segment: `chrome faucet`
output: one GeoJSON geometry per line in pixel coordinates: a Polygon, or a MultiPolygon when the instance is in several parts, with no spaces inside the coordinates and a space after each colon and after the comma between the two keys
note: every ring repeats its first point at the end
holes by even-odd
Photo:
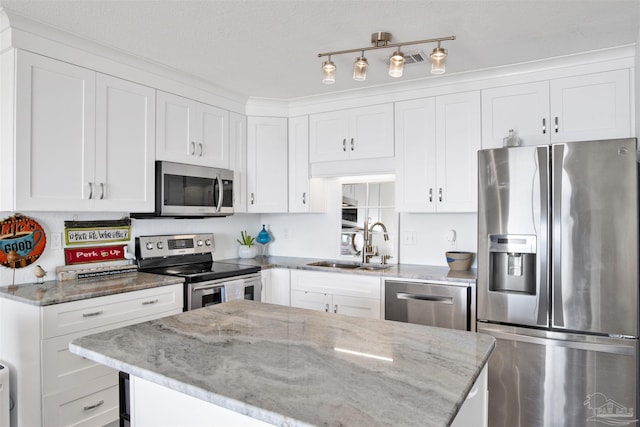
{"type": "MultiPolygon", "coordinates": [[[[373,256],[378,256],[379,254],[377,246],[374,251],[373,240],[372,232],[375,226],[380,226],[384,232],[383,237],[385,241],[389,241],[388,231],[386,227],[383,223],[379,221],[369,225],[369,218],[366,218],[364,225],[364,239],[363,262],[368,264],[373,256]]],[[[383,264],[385,262],[388,257],[383,257],[383,264]]]]}

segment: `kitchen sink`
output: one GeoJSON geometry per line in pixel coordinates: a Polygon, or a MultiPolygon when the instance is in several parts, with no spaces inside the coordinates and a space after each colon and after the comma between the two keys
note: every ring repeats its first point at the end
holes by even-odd
{"type": "Polygon", "coordinates": [[[308,263],[309,266],[322,267],[341,269],[352,270],[370,270],[368,271],[382,270],[386,269],[392,266],[391,264],[364,264],[344,263],[332,261],[319,261],[317,262],[308,263]]]}

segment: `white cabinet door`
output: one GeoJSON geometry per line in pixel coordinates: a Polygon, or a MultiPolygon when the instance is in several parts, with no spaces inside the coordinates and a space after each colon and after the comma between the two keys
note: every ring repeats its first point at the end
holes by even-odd
{"type": "Polygon", "coordinates": [[[97,74],[96,83],[96,165],[94,197],[96,202],[95,208],[100,210],[150,212],[154,210],[155,184],[154,162],[155,158],[155,90],[151,88],[102,74],[97,74]]]}
{"type": "Polygon", "coordinates": [[[196,103],[196,110],[197,114],[195,118],[194,129],[194,133],[198,139],[196,145],[196,149],[197,162],[208,166],[228,169],[230,165],[229,152],[229,112],[222,109],[201,103],[196,103]]]}
{"type": "Polygon", "coordinates": [[[393,157],[394,153],[393,132],[393,103],[384,104],[310,115],[309,126],[310,163],[352,159],[364,159],[393,157]]]}
{"type": "Polygon", "coordinates": [[[436,187],[436,134],[435,111],[435,98],[431,97],[395,103],[396,123],[395,130],[396,152],[396,207],[399,212],[435,212],[436,207],[434,191],[436,187]]]}
{"type": "Polygon", "coordinates": [[[393,126],[393,103],[383,104],[360,108],[352,110],[349,146],[350,150],[350,158],[355,159],[364,159],[386,157],[393,157],[394,153],[393,126]]]}
{"type": "Polygon", "coordinates": [[[93,204],[91,189],[95,172],[95,72],[86,69],[18,50],[16,70],[15,163],[15,210],[85,210],[93,204]]]}
{"type": "Polygon", "coordinates": [[[549,85],[547,81],[508,86],[482,90],[482,149],[497,148],[503,147],[503,138],[507,137],[510,129],[513,129],[521,140],[523,145],[539,145],[548,144],[550,140],[549,101],[549,85]]]}
{"type": "Polygon", "coordinates": [[[289,269],[275,268],[262,271],[263,297],[263,302],[282,305],[286,306],[290,306],[290,288],[289,269]]]}
{"type": "Polygon", "coordinates": [[[230,144],[230,167],[234,172],[234,186],[233,190],[234,204],[234,212],[247,212],[247,207],[246,176],[247,170],[246,166],[247,158],[247,118],[243,115],[231,112],[229,118],[230,144]]]}
{"type": "Polygon", "coordinates": [[[398,211],[411,212],[473,212],[477,210],[477,152],[480,148],[480,95],[478,91],[455,94],[396,103],[396,205],[398,211]]]}
{"type": "Polygon", "coordinates": [[[323,179],[310,178],[309,161],[309,129],[308,116],[289,118],[288,146],[289,152],[289,212],[325,212],[325,187],[323,179]]]}
{"type": "Polygon", "coordinates": [[[480,99],[480,91],[474,91],[436,97],[436,122],[437,182],[436,199],[438,212],[473,212],[477,210],[477,151],[481,148],[480,99]]]}
{"type": "Polygon", "coordinates": [[[381,314],[380,310],[381,306],[380,299],[368,298],[361,298],[339,295],[333,295],[331,310],[335,313],[365,318],[381,319],[381,314]]]}
{"type": "Polygon", "coordinates": [[[632,133],[630,114],[631,109],[629,69],[619,70],[551,80],[550,85],[551,113],[551,142],[563,142],[631,137],[632,133]]]}
{"type": "Polygon", "coordinates": [[[157,129],[156,156],[157,160],[161,160],[214,167],[229,168],[229,112],[197,101],[164,92],[157,91],[157,129]]]}
{"type": "Polygon", "coordinates": [[[331,310],[332,304],[332,296],[328,294],[296,290],[291,290],[291,307],[303,308],[312,310],[328,312],[331,310]]]}
{"type": "Polygon", "coordinates": [[[264,213],[277,212],[287,212],[288,206],[288,169],[287,165],[288,155],[287,149],[288,145],[287,138],[287,119],[270,117],[248,117],[247,142],[247,178],[248,212],[260,212],[264,213]]]}

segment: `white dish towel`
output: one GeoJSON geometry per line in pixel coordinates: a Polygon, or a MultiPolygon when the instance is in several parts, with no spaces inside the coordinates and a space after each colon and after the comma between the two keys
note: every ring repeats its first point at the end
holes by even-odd
{"type": "Polygon", "coordinates": [[[244,299],[244,280],[240,279],[241,280],[235,280],[224,283],[225,296],[223,301],[228,301],[240,299],[244,299]]]}

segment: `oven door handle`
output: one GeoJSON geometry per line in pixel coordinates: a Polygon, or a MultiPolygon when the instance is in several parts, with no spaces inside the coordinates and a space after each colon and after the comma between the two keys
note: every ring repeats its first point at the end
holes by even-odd
{"type": "Polygon", "coordinates": [[[215,283],[211,283],[195,287],[192,287],[192,292],[207,290],[217,288],[223,288],[224,286],[224,282],[219,282],[215,283]]]}
{"type": "Polygon", "coordinates": [[[217,204],[216,208],[216,212],[220,212],[222,206],[223,200],[224,190],[222,178],[221,179],[220,175],[216,175],[216,179],[219,191],[217,204]]]}

